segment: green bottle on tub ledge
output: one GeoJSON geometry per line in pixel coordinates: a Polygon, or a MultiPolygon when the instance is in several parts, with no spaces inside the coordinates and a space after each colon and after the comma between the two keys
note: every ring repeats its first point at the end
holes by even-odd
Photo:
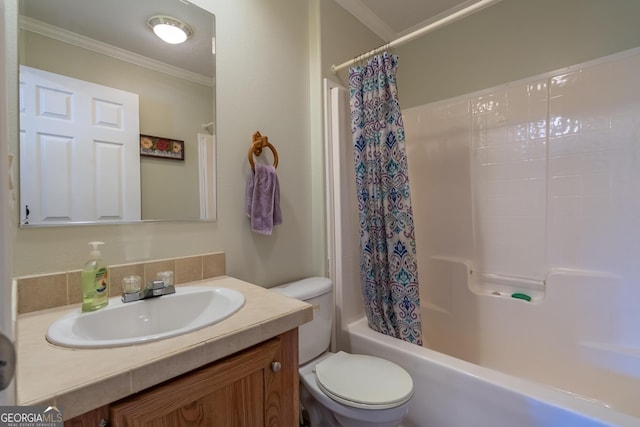
{"type": "Polygon", "coordinates": [[[97,246],[104,244],[103,242],[95,241],[88,244],[92,246],[89,259],[85,264],[81,276],[81,283],[83,296],[82,309],[83,313],[97,310],[107,305],[109,297],[109,278],[108,269],[103,263],[101,254],[97,246]]]}

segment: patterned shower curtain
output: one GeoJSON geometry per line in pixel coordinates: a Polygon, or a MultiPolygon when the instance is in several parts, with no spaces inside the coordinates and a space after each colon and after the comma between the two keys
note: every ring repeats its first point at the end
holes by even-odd
{"type": "Polygon", "coordinates": [[[386,52],[371,58],[365,66],[355,66],[349,70],[349,82],[357,193],[359,209],[360,235],[360,275],[366,313],[370,327],[382,333],[422,346],[419,292],[414,227],[410,196],[404,128],[398,98],[396,82],[397,57],[386,52]]]}

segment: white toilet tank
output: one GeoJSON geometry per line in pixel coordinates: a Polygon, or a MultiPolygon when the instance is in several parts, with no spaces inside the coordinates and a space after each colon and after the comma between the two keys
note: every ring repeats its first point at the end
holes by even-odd
{"type": "Polygon", "coordinates": [[[322,277],[312,277],[270,288],[270,289],[286,296],[307,302],[313,306],[313,320],[299,327],[299,364],[301,365],[320,355],[329,349],[331,336],[333,305],[333,286],[330,279],[322,277]]]}

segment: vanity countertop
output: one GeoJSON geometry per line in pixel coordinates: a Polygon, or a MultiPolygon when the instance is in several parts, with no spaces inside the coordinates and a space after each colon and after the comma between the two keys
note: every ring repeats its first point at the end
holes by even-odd
{"type": "Polygon", "coordinates": [[[192,282],[188,285],[211,285],[238,290],[245,296],[246,301],[244,307],[230,317],[214,325],[180,336],[143,344],[123,347],[100,349],[71,349],[54,346],[46,340],[45,335],[48,327],[59,317],[73,310],[78,310],[78,305],[20,315],[17,320],[17,404],[22,405],[55,405],[63,409],[64,418],[68,419],[140,391],[259,343],[296,327],[311,320],[313,315],[311,305],[228,276],[192,282]]]}

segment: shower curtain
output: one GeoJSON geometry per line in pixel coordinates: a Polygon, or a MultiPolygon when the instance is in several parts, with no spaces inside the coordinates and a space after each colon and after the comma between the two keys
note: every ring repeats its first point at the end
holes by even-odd
{"type": "Polygon", "coordinates": [[[397,57],[386,52],[372,58],[363,66],[355,66],[349,70],[349,83],[356,180],[360,228],[360,275],[366,315],[371,328],[380,332],[422,346],[419,293],[415,238],[410,195],[403,125],[396,84],[397,57]]]}

